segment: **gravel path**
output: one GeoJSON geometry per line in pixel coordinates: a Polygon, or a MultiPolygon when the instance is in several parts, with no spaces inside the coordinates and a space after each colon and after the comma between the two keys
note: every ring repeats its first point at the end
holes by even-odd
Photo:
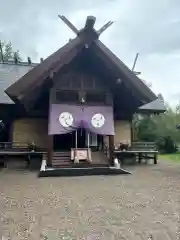
{"type": "Polygon", "coordinates": [[[50,240],[61,239],[71,239],[75,240],[82,239],[92,240],[96,239],[111,240],[133,239],[134,240],[149,239],[166,240],[173,239],[178,239],[176,232],[180,231],[180,220],[178,214],[180,214],[180,165],[162,161],[155,165],[145,165],[129,167],[133,174],[132,175],[108,176],[95,176],[64,178],[44,178],[38,179],[35,173],[20,171],[6,170],[0,171],[0,232],[4,239],[26,239],[33,240],[46,239],[50,240]]]}

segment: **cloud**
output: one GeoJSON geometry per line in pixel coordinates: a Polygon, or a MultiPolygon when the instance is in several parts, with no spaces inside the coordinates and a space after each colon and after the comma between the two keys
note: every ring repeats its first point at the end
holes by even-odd
{"type": "Polygon", "coordinates": [[[57,18],[58,14],[62,14],[68,17],[78,28],[82,28],[87,15],[94,15],[97,17],[96,28],[100,28],[104,23],[110,20],[115,22],[108,30],[103,33],[100,39],[130,67],[132,67],[133,61],[136,53],[139,52],[140,56],[137,63],[136,70],[142,72],[142,78],[152,83],[152,88],[156,93],[161,92],[167,100],[174,104],[180,97],[180,84],[178,79],[180,74],[179,65],[180,67],[180,33],[179,29],[180,23],[180,0],[160,0],[156,1],[132,0],[71,0],[62,1],[56,0],[51,1],[41,0],[32,3],[32,0],[7,0],[1,3],[0,26],[0,39],[11,41],[15,49],[19,49],[23,57],[31,56],[34,61],[39,61],[40,57],[46,57],[66,43],[69,39],[74,37],[74,33],[62,22],[57,18]]]}

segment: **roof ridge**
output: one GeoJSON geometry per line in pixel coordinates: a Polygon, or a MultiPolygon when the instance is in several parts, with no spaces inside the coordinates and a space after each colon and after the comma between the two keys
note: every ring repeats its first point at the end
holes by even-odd
{"type": "Polygon", "coordinates": [[[5,62],[0,61],[0,64],[7,65],[11,65],[26,66],[36,66],[40,63],[33,63],[29,64],[28,62],[19,62],[15,63],[14,61],[3,61],[5,62]]]}

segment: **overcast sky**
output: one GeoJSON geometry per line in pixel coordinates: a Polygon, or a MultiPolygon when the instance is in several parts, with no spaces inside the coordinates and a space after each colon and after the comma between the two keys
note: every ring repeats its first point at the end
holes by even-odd
{"type": "Polygon", "coordinates": [[[141,78],[152,84],[152,89],[157,93],[161,92],[167,101],[174,105],[180,98],[180,4],[180,0],[88,0],[84,1],[80,0],[50,0],[0,0],[0,40],[11,41],[15,49],[19,49],[22,57],[31,56],[33,61],[39,61],[40,56],[44,58],[59,48],[74,36],[73,32],[62,22],[57,18],[58,14],[62,14],[69,18],[77,28],[82,28],[87,15],[94,15],[97,19],[95,28],[98,29],[105,23],[110,20],[114,21],[113,25],[103,33],[100,39],[104,43],[127,65],[131,68],[133,63],[134,57],[138,51],[140,55],[135,70],[142,72],[141,78]]]}

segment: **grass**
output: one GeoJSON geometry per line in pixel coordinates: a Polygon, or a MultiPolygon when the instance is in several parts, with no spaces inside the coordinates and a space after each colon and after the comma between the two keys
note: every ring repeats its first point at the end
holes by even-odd
{"type": "Polygon", "coordinates": [[[176,153],[170,154],[163,154],[159,155],[159,158],[162,159],[169,160],[175,162],[180,162],[180,152],[176,153]]]}

